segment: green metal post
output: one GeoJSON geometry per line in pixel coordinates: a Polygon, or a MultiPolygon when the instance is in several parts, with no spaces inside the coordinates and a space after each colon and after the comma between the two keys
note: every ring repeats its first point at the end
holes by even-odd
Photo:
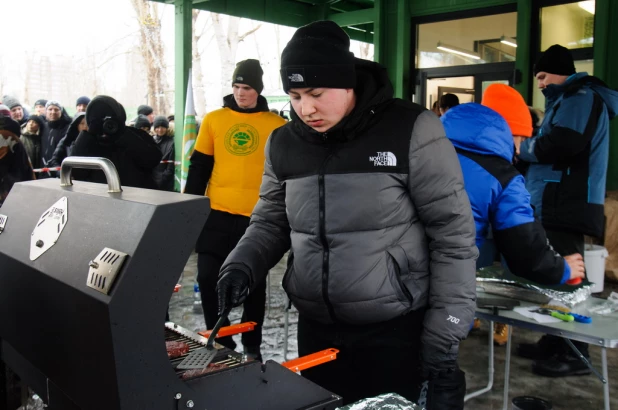
{"type": "Polygon", "coordinates": [[[397,26],[395,58],[396,76],[394,83],[395,93],[395,97],[411,100],[410,85],[410,58],[412,50],[411,44],[411,22],[410,9],[407,0],[397,0],[397,16],[396,14],[397,26]]]}
{"type": "Polygon", "coordinates": [[[535,17],[537,20],[540,16],[532,16],[532,0],[518,0],[517,5],[517,46],[515,68],[521,73],[521,82],[514,86],[522,95],[527,102],[531,104],[531,93],[532,71],[531,52],[537,47],[537,43],[532,44],[531,31],[531,23],[535,17]]]}
{"type": "MultiPolygon", "coordinates": [[[[174,125],[175,129],[174,141],[175,147],[175,161],[180,162],[182,157],[184,126],[184,114],[187,92],[187,87],[192,59],[192,0],[174,0],[175,10],[175,105],[174,113],[175,117],[174,125]]],[[[176,165],[175,170],[176,181],[174,189],[179,190],[180,186],[181,166],[176,165]]]]}
{"type": "Polygon", "coordinates": [[[407,0],[376,0],[374,6],[376,17],[374,28],[374,52],[376,61],[380,63],[386,67],[395,92],[395,97],[410,99],[409,86],[410,66],[409,62],[411,50],[410,43],[410,25],[411,21],[409,6],[407,0]]]}
{"type": "MultiPolygon", "coordinates": [[[[618,51],[613,43],[618,39],[618,28],[615,23],[618,16],[618,5],[615,0],[596,0],[595,9],[594,62],[594,74],[607,83],[609,87],[614,89],[618,87],[618,73],[616,69],[618,66],[618,51]]],[[[618,122],[615,120],[610,123],[610,136],[609,159],[606,188],[609,190],[618,190],[618,122]]]]}
{"type": "Polygon", "coordinates": [[[385,8],[386,6],[387,0],[375,0],[374,3],[375,16],[374,27],[374,60],[379,63],[384,64],[385,57],[386,53],[386,48],[384,47],[385,39],[385,33],[384,33],[386,25],[385,18],[386,12],[385,8]]]}

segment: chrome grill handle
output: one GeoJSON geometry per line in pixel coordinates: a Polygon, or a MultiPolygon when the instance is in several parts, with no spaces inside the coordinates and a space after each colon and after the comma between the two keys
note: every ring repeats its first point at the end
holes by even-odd
{"type": "Polygon", "coordinates": [[[108,184],[108,193],[117,193],[122,192],[119,176],[115,166],[109,159],[101,157],[87,157],[71,156],[64,159],[62,162],[60,173],[60,182],[62,187],[67,187],[72,186],[71,174],[72,168],[97,169],[103,170],[108,184]]]}

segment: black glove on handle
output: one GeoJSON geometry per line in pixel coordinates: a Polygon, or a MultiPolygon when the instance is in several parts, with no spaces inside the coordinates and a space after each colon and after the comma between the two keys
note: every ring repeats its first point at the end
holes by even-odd
{"type": "Polygon", "coordinates": [[[234,269],[227,272],[218,280],[217,285],[218,306],[219,314],[222,312],[242,304],[248,295],[250,282],[249,276],[244,272],[238,269],[234,269]]]}
{"type": "Polygon", "coordinates": [[[464,399],[466,388],[465,373],[457,367],[455,367],[430,376],[421,386],[421,392],[418,404],[429,410],[463,410],[464,406],[464,399]]]}

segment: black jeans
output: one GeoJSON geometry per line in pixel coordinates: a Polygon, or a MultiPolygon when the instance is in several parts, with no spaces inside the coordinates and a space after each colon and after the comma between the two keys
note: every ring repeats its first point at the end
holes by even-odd
{"type": "MultiPolygon", "coordinates": [[[[218,319],[218,306],[216,288],[220,269],[226,258],[239,242],[249,224],[249,218],[241,215],[234,215],[219,211],[213,210],[210,215],[202,232],[196,248],[198,252],[198,282],[200,289],[205,321],[208,329],[213,329],[218,319]]],[[[242,322],[252,321],[258,323],[254,330],[242,334],[242,342],[244,346],[260,347],[262,340],[262,325],[265,317],[266,281],[262,281],[249,295],[243,305],[242,322]]],[[[237,347],[231,336],[227,337],[218,338],[217,342],[232,349],[237,347]]],[[[229,325],[229,321],[225,321],[224,326],[229,325]]]]}
{"type": "Polygon", "coordinates": [[[382,323],[358,326],[346,325],[325,325],[308,319],[300,314],[298,326],[298,339],[299,355],[303,356],[329,348],[335,348],[340,350],[336,360],[302,371],[303,376],[330,391],[343,397],[344,404],[352,403],[365,398],[394,392],[413,402],[418,401],[421,384],[419,354],[424,310],[410,313],[404,316],[382,323]]]}

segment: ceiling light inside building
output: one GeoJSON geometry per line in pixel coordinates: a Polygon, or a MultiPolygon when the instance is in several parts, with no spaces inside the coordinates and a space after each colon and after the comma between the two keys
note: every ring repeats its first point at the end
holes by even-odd
{"type": "Polygon", "coordinates": [[[512,47],[517,47],[517,43],[516,40],[510,37],[504,36],[502,36],[500,40],[501,43],[512,47]]]}
{"type": "Polygon", "coordinates": [[[481,59],[480,55],[477,53],[464,49],[454,46],[449,45],[441,42],[438,42],[437,47],[438,49],[451,53],[471,58],[476,60],[481,59]]]}
{"type": "Polygon", "coordinates": [[[595,13],[595,1],[593,0],[589,1],[580,1],[578,2],[578,6],[584,10],[594,15],[595,13]]]}

